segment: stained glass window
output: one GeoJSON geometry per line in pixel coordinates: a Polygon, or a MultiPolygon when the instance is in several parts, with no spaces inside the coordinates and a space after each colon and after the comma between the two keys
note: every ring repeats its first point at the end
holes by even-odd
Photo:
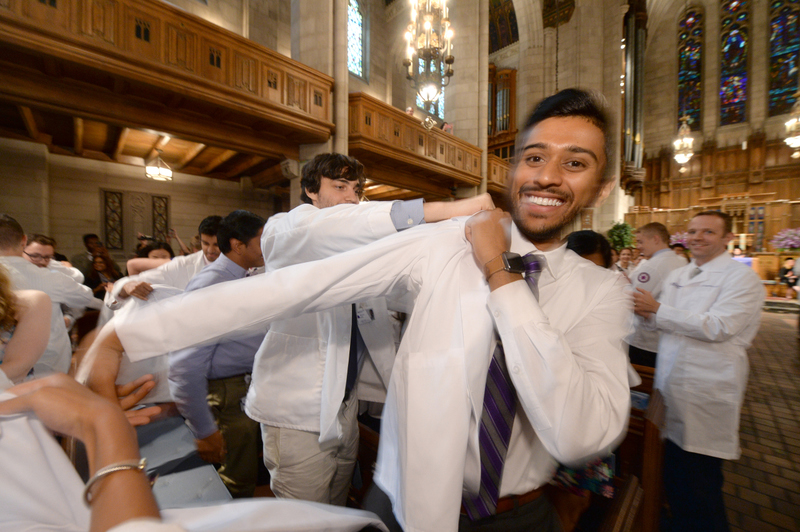
{"type": "Polygon", "coordinates": [[[721,14],[721,74],[720,97],[720,125],[736,124],[744,121],[747,96],[747,63],[749,19],[749,0],[723,0],[721,14]]]}
{"type": "Polygon", "coordinates": [[[107,248],[111,250],[121,250],[123,246],[123,193],[119,192],[104,191],[104,223],[105,243],[107,248]]]}
{"type": "Polygon", "coordinates": [[[355,75],[360,77],[364,77],[364,18],[358,0],[349,0],[348,7],[348,70],[355,75]]]}
{"type": "Polygon", "coordinates": [[[800,0],[773,0],[770,5],[770,58],[769,116],[789,113],[795,100],[794,95],[798,88],[798,51],[800,47],[800,24],[797,19],[800,14],[800,0]]]}
{"type": "MultiPolygon", "coordinates": [[[[417,107],[428,113],[439,117],[439,119],[444,120],[444,103],[445,87],[442,87],[438,98],[430,104],[426,105],[422,98],[417,93],[416,102],[417,107]]],[[[419,63],[419,70],[421,73],[425,71],[424,61],[420,58],[419,63]]],[[[441,63],[440,73],[443,75],[445,68],[444,63],[441,63]]],[[[431,71],[435,71],[435,63],[431,62],[431,71]]]]}
{"type": "Polygon", "coordinates": [[[152,212],[153,224],[152,235],[157,240],[166,242],[168,239],[168,232],[169,220],[168,216],[169,210],[169,197],[152,196],[152,212]]]}
{"type": "Polygon", "coordinates": [[[703,33],[703,12],[696,8],[692,8],[687,11],[679,23],[678,36],[678,60],[679,64],[678,79],[679,104],[678,111],[678,125],[683,114],[689,116],[689,124],[692,130],[699,130],[702,95],[702,55],[703,33]]]}

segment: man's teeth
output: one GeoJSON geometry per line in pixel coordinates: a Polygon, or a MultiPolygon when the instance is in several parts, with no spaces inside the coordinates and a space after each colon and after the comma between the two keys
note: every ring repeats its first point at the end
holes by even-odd
{"type": "Polygon", "coordinates": [[[548,198],[533,196],[528,196],[525,198],[526,202],[527,202],[543,206],[558,206],[562,205],[565,201],[555,198],[548,198]]]}

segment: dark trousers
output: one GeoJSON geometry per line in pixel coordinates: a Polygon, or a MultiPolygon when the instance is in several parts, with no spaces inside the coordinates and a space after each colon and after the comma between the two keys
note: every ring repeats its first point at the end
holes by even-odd
{"type": "Polygon", "coordinates": [[[631,345],[629,347],[629,357],[632,364],[635,364],[648,367],[655,368],[657,352],[648,351],[631,345]]]}
{"type": "Polygon", "coordinates": [[[663,478],[665,492],[673,517],[662,524],[662,532],[729,532],[722,491],[723,482],[722,459],[685,451],[667,438],[664,448],[664,471],[663,478]]]}
{"type": "MultiPolygon", "coordinates": [[[[554,507],[547,496],[541,496],[536,500],[504,513],[475,521],[471,521],[466,515],[460,515],[459,526],[459,532],[562,532],[562,528],[554,507]]],[[[373,484],[368,491],[364,499],[364,509],[371,511],[380,518],[391,532],[399,532],[403,530],[397,522],[393,514],[390,500],[385,493],[373,484]]]]}

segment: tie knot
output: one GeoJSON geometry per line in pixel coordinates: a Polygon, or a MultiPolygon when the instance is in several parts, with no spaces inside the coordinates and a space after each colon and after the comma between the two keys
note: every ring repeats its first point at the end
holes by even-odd
{"type": "Polygon", "coordinates": [[[696,267],[691,271],[690,275],[690,279],[693,278],[702,272],[701,268],[697,267],[696,267]]]}
{"type": "Polygon", "coordinates": [[[531,252],[522,257],[523,263],[525,267],[526,274],[537,274],[541,272],[545,263],[544,256],[531,252]]]}

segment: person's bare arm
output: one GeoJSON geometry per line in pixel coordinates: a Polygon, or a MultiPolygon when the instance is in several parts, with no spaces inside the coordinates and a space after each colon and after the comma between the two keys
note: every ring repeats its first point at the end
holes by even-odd
{"type": "Polygon", "coordinates": [[[191,251],[178,236],[177,232],[174,228],[169,230],[169,238],[174,238],[178,242],[182,255],[187,255],[191,254],[191,251]]]}
{"type": "MultiPolygon", "coordinates": [[[[122,462],[138,461],[140,457],[135,433],[118,406],[83,387],[66,375],[59,374],[18,385],[7,390],[18,397],[0,402],[0,415],[32,411],[48,429],[80,440],[85,444],[91,476],[101,468],[122,462]]],[[[91,519],[90,532],[103,532],[130,519],[160,516],[147,476],[141,471],[131,469],[112,473],[97,481],[92,488],[91,519]]]]}
{"type": "Polygon", "coordinates": [[[427,202],[423,204],[424,218],[426,223],[432,223],[460,216],[469,216],[483,210],[491,210],[495,208],[493,201],[488,193],[484,193],[476,196],[450,202],[427,202]]]}
{"type": "Polygon", "coordinates": [[[3,363],[0,367],[9,379],[15,382],[21,381],[26,376],[42,354],[48,343],[52,308],[51,301],[48,295],[43,292],[30,290],[15,291],[17,314],[17,323],[13,334],[5,349],[3,363]]]}
{"type": "Polygon", "coordinates": [[[145,271],[156,268],[171,261],[169,259],[134,258],[127,261],[127,270],[128,276],[137,275],[145,271]]]}
{"type": "Polygon", "coordinates": [[[117,297],[123,300],[133,296],[146,301],[153,289],[151,284],[143,281],[131,281],[123,285],[117,297]]]}

